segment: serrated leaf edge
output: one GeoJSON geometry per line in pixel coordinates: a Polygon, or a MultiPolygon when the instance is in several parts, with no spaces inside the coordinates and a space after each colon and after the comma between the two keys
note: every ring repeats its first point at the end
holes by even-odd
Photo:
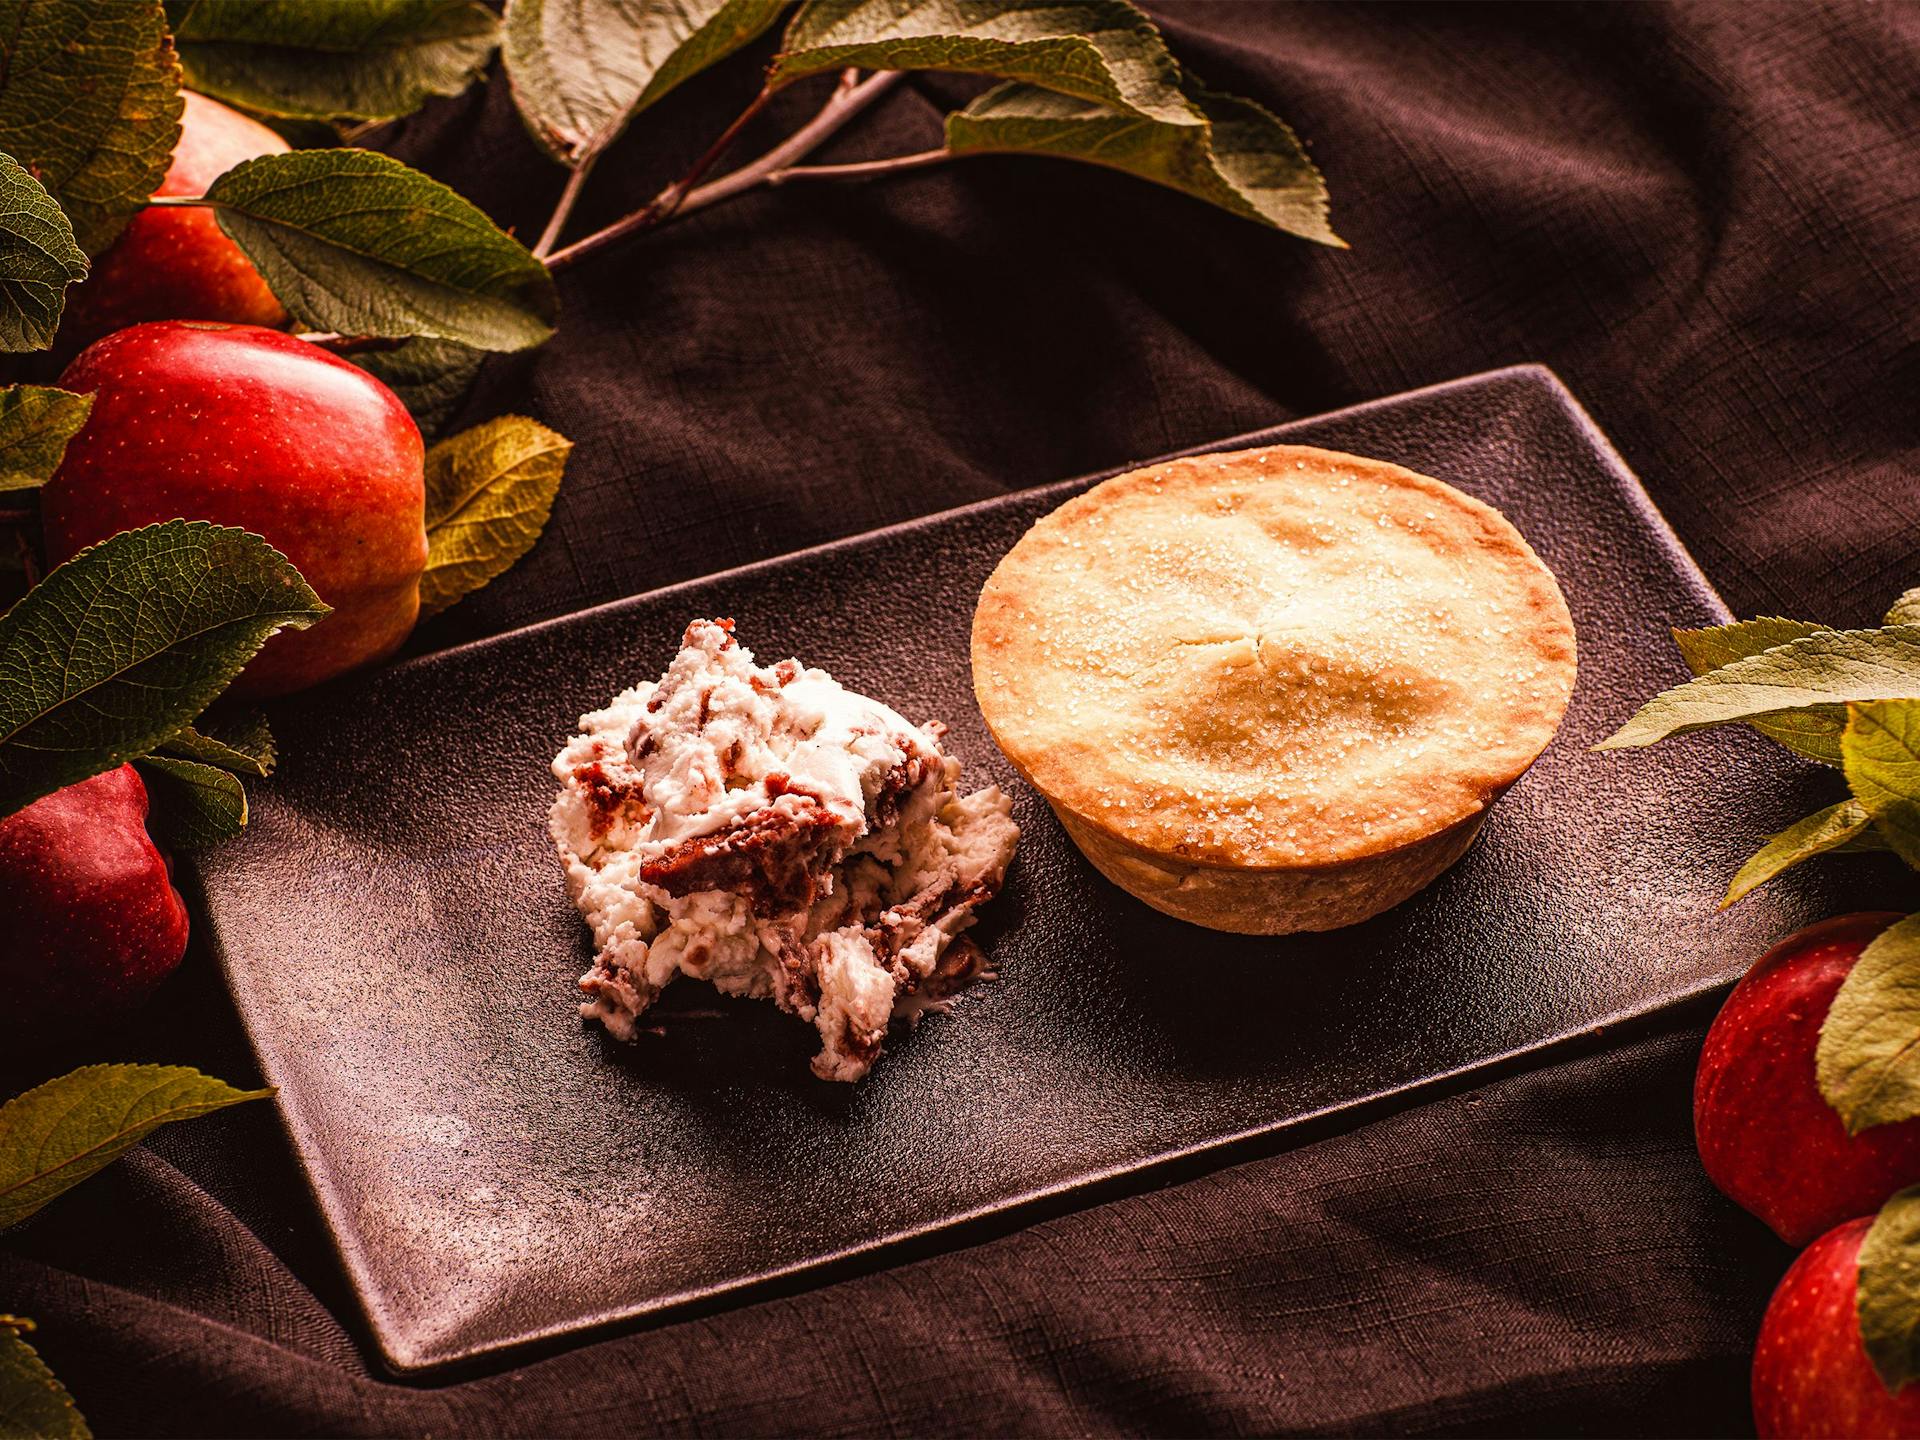
{"type": "Polygon", "coordinates": [[[51,1395],[55,1402],[71,1415],[76,1433],[82,1437],[91,1437],[92,1433],[72,1394],[26,1337],[38,1329],[37,1323],[26,1317],[0,1313],[0,1331],[24,1351],[34,1376],[51,1395]]]}
{"type": "MultiPolygon", "coordinates": [[[[97,1071],[155,1071],[156,1084],[136,1099],[144,1099],[167,1084],[179,1084],[189,1080],[212,1081],[234,1092],[230,1097],[178,1106],[175,1110],[129,1126],[123,1114],[113,1133],[47,1169],[33,1170],[13,1183],[0,1182],[0,1212],[4,1212],[6,1199],[29,1186],[48,1182],[117,1145],[127,1150],[161,1125],[196,1118],[252,1100],[269,1098],[278,1092],[274,1085],[243,1091],[193,1068],[181,1066],[105,1063],[82,1066],[13,1097],[0,1107],[0,1138],[5,1134],[9,1111],[47,1086],[97,1071]]],[[[0,1220],[0,1229],[11,1228],[36,1214],[40,1208],[97,1172],[98,1168],[59,1186],[43,1200],[10,1221],[0,1220]]],[[[67,1115],[87,1101],[87,1095],[78,1095],[67,1115]]]]}
{"type": "MultiPolygon", "coordinates": [[[[1749,725],[1753,722],[1830,705],[1871,702],[1836,700],[1805,702],[1713,720],[1676,725],[1657,734],[1627,738],[1651,708],[1687,690],[1724,676],[1726,672],[1832,636],[1865,637],[1900,632],[1895,638],[1920,648],[1920,623],[1859,630],[1824,629],[1736,660],[1663,690],[1643,703],[1616,732],[1591,747],[1595,752],[1644,747],[1686,734],[1736,724],[1749,725]]],[[[1920,695],[1912,696],[1887,696],[1878,699],[1920,699],[1920,695]]]]}

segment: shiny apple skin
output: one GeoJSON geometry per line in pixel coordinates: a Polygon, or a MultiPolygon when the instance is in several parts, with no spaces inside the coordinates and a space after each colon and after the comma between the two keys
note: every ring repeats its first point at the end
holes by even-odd
{"type": "Polygon", "coordinates": [[[137,771],[125,765],[50,794],[0,821],[0,985],[7,997],[0,1014],[0,1032],[42,1044],[58,1038],[58,1028],[114,1018],[137,1007],[181,962],[189,934],[188,914],[170,879],[167,862],[147,832],[148,793],[137,771]]]}
{"type": "MultiPolygon", "coordinates": [[[[137,213],[113,244],[96,259],[89,279],[74,291],[59,336],[59,354],[68,356],[100,336],[139,322],[163,319],[202,319],[280,328],[289,316],[250,261],[220,227],[212,209],[151,206],[137,213]]],[[[156,193],[163,196],[200,196],[222,173],[251,158],[289,151],[289,143],[265,125],[214,100],[185,91],[182,130],[167,173],[156,193]]]]}
{"type": "Polygon", "coordinates": [[[1761,1437],[1804,1437],[1808,1440],[1920,1436],[1920,1384],[1904,1385],[1897,1396],[1886,1391],[1866,1354],[1856,1315],[1859,1251],[1873,1220],[1864,1216],[1834,1228],[1809,1247],[1788,1271],[1769,1303],[1754,1354],[1751,1382],[1755,1424],[1761,1437]]]}
{"type": "Polygon", "coordinates": [[[1716,1186],[1792,1245],[1804,1245],[1847,1219],[1873,1214],[1892,1193],[1920,1181],[1920,1119],[1870,1128],[1852,1136],[1818,1089],[1814,1062],[1820,1029],[1836,993],[1867,944],[1900,915],[1875,912],[1843,916],[1799,931],[1768,950],[1734,988],[1709,1030],[1696,1074],[1694,1105],[1696,1137],[1703,1165],[1716,1186]]]}
{"type": "Polygon", "coordinates": [[[94,395],[92,412],[43,492],[42,509],[49,558],[57,563],[119,531],[176,518],[206,520],[257,532],[288,556],[333,612],[306,631],[284,631],[272,638],[235,683],[232,694],[259,697],[289,693],[386,656],[404,641],[418,617],[419,583],[425,561],[423,441],[406,408],[381,381],[314,345],[270,329],[167,320],[121,330],[84,350],[60,379],[64,387],[94,395]]]}

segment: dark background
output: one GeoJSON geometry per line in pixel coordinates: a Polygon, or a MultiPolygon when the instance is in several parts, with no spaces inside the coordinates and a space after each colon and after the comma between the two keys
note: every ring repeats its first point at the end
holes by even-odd
{"type": "MultiPolygon", "coordinates": [[[[1604,426],[1735,610],[1866,624],[1915,582],[1920,426],[1920,9],[1907,6],[1277,6],[1235,3],[1154,6],[1177,55],[1210,85],[1256,97],[1296,126],[1327,175],[1347,253],[1314,248],[1119,176],[1044,160],[983,159],[866,184],[795,184],[707,211],[567,271],[561,336],[538,353],[491,362],[467,416],[524,410],[578,442],[550,531],[518,570],[420,635],[441,645],[917,514],[1513,361],[1551,364],[1604,426]]],[[[1675,1016],[1591,1054],[1273,1155],[883,1270],[420,1388],[370,1374],[359,1321],[272,1111],[259,1105],[169,1132],[0,1243],[0,1307],[38,1318],[37,1342],[101,1433],[1260,1431],[1710,1433],[1746,1427],[1746,1358],[1766,1297],[1791,1253],[1708,1187],[1693,1156],[1687,1107],[1703,1012],[1675,1016]]],[[[530,238],[561,188],[495,84],[396,127],[378,143],[450,182],[530,238]]],[[[652,111],[596,172],[574,234],[632,209],[686,164],[753,92],[756,62],[744,56],[652,111]]],[[[188,1061],[240,1082],[254,1070],[213,967],[198,952],[135,1033],[100,1038],[101,1057],[188,1061]]],[[[925,149],[964,81],[910,80],[822,158],[925,149]]],[[[1913,906],[1912,880],[1879,861],[1847,857],[1863,904],[1913,906]]],[[[740,154],[798,122],[821,96],[790,92],[740,154]]]]}

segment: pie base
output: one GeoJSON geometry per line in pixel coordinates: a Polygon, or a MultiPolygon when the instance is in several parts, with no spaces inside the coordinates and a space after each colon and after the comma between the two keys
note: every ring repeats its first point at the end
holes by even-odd
{"type": "Polygon", "coordinates": [[[1104,877],[1152,908],[1187,922],[1231,933],[1267,935],[1328,931],[1357,924],[1402,903],[1434,881],[1468,851],[1488,812],[1483,810],[1443,830],[1387,852],[1325,866],[1256,870],[1193,865],[1128,843],[1090,827],[1056,804],[1052,809],[1079,850],[1104,877]]]}

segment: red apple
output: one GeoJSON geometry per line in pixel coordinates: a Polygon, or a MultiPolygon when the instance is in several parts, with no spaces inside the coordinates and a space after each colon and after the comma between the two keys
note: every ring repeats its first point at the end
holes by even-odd
{"type": "MultiPolygon", "coordinates": [[[[151,207],[136,214],[115,243],[96,259],[89,279],[72,294],[60,334],[61,354],[71,354],[103,334],[141,321],[174,318],[216,320],[280,328],[289,317],[252,264],[220,228],[210,208],[151,207]]],[[[168,171],[156,193],[165,196],[199,196],[221,174],[248,159],[289,150],[287,142],[264,125],[216,101],[186,91],[181,133],[168,171]]]]}
{"type": "Polygon", "coordinates": [[[1703,1165],[1716,1186],[1794,1245],[1803,1245],[1845,1220],[1872,1214],[1896,1191],[1920,1181],[1920,1118],[1871,1128],[1851,1136],[1816,1084],[1815,1055],[1819,1033],[1834,996],[1866,945],[1899,916],[1890,912],[1848,915],[1803,929],[1770,949],[1735,987],[1709,1030],[1697,1072],[1694,1101],[1696,1137],[1703,1165]]]}
{"type": "Polygon", "coordinates": [[[145,830],[149,796],[136,770],[124,765],[48,795],[0,821],[0,982],[7,999],[0,1009],[6,1029],[37,1037],[50,1026],[77,1024],[133,1008],[179,965],[188,939],[188,917],[164,859],[145,830]]]}
{"type": "Polygon", "coordinates": [[[294,691],[388,654],[402,643],[416,621],[425,559],[423,445],[417,427],[398,398],[373,376],[294,336],[260,328],[173,321],[137,325],[93,344],[67,368],[60,385],[95,396],[92,412],[43,492],[42,508],[49,559],[57,562],[119,531],[173,518],[209,520],[254,531],[285,553],[334,612],[308,630],[276,634],[235,683],[233,694],[264,696],[294,691]]]}
{"type": "Polygon", "coordinates": [[[1856,1309],[1859,1249],[1874,1220],[1870,1216],[1855,1219],[1830,1230],[1799,1257],[1776,1289],[1763,1320],[1752,1368],[1752,1398],[1757,1430],[1761,1437],[1920,1437],[1920,1385],[1904,1385],[1896,1396],[1889,1393],[1872,1367],[1862,1341],[1856,1309]]]}

